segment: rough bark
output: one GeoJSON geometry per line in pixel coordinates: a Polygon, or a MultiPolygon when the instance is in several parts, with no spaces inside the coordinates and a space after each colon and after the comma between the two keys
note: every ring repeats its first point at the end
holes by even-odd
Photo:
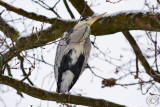
{"type": "Polygon", "coordinates": [[[54,101],[62,103],[69,103],[71,104],[82,105],[96,107],[125,107],[122,105],[118,104],[103,100],[104,99],[97,99],[86,97],[73,95],[69,95],[69,96],[65,94],[58,94],[54,92],[51,92],[37,88],[31,86],[23,82],[22,82],[10,77],[2,75],[0,75],[0,84],[4,84],[16,89],[17,90],[22,92],[33,97],[43,100],[52,101],[54,101]]]}

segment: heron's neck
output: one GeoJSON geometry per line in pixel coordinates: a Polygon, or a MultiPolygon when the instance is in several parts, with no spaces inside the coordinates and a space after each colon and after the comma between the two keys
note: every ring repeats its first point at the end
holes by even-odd
{"type": "Polygon", "coordinates": [[[89,36],[90,36],[90,32],[91,30],[89,25],[87,23],[85,26],[85,31],[83,33],[83,37],[82,35],[81,41],[86,41],[89,36]]]}
{"type": "Polygon", "coordinates": [[[85,25],[87,25],[89,27],[91,26],[86,23],[84,24],[77,24],[74,28],[74,29],[78,29],[84,26],[85,25]]]}

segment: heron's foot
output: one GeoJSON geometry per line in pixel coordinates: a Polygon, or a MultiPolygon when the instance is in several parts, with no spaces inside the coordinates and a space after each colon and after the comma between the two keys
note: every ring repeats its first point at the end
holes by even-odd
{"type": "Polygon", "coordinates": [[[57,93],[60,95],[66,95],[67,97],[67,101],[71,100],[70,99],[71,92],[66,92],[64,93],[57,93]]]}
{"type": "Polygon", "coordinates": [[[60,95],[65,94],[63,93],[57,93],[60,95]]]}
{"type": "Polygon", "coordinates": [[[65,92],[65,93],[67,96],[67,101],[71,100],[70,99],[70,97],[71,93],[69,92],[65,92]]]}

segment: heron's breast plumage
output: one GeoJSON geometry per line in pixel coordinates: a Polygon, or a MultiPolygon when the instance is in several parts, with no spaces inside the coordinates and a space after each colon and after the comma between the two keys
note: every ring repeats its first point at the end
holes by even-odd
{"type": "Polygon", "coordinates": [[[72,62],[71,62],[73,66],[77,61],[77,60],[81,54],[83,54],[84,49],[83,46],[82,47],[80,43],[78,46],[77,44],[74,48],[73,50],[72,48],[72,54],[70,56],[72,60],[72,62]]]}

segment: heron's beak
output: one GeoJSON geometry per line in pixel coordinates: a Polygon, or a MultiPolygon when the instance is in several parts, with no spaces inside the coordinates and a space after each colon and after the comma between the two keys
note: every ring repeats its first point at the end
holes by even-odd
{"type": "Polygon", "coordinates": [[[99,15],[93,18],[89,21],[90,26],[91,25],[98,19],[105,15],[107,12],[104,13],[99,15]]]}

